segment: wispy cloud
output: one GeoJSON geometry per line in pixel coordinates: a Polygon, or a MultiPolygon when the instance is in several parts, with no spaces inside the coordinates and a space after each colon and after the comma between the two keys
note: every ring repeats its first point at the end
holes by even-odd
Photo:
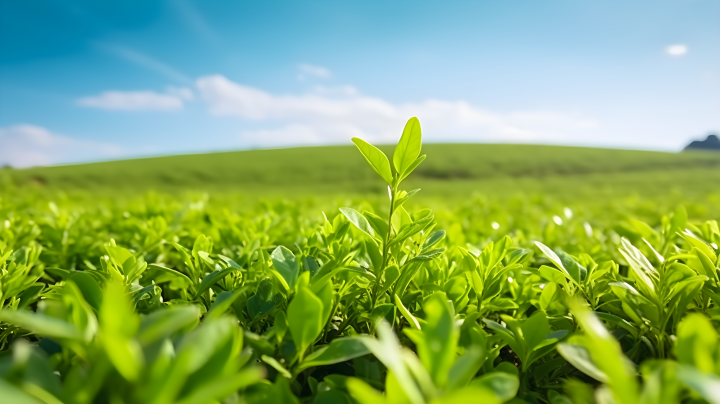
{"type": "Polygon", "coordinates": [[[194,5],[190,0],[176,0],[171,3],[176,11],[190,28],[207,41],[214,44],[218,41],[218,37],[215,33],[202,14],[194,5]]]}
{"type": "Polygon", "coordinates": [[[298,73],[297,78],[302,81],[305,80],[309,77],[324,78],[328,78],[332,76],[330,70],[324,67],[315,65],[307,64],[299,64],[298,67],[298,73]]]}
{"type": "Polygon", "coordinates": [[[42,165],[49,165],[73,161],[90,160],[97,160],[118,156],[122,153],[122,149],[114,145],[102,143],[77,140],[54,133],[43,127],[25,124],[0,129],[0,166],[7,165],[17,168],[23,168],[42,165]]]}
{"type": "Polygon", "coordinates": [[[675,44],[667,47],[665,50],[668,55],[675,56],[680,56],[684,55],[688,52],[688,48],[686,45],[682,44],[675,44]]]}
{"type": "Polygon", "coordinates": [[[396,141],[405,122],[410,116],[418,116],[423,125],[426,140],[438,142],[442,141],[555,142],[566,142],[576,138],[579,134],[594,130],[599,126],[595,121],[573,114],[548,111],[523,111],[506,113],[487,110],[461,100],[455,101],[429,99],[422,102],[395,104],[379,98],[363,95],[350,86],[336,92],[323,87],[318,91],[302,95],[274,95],[262,90],[236,83],[221,75],[200,77],[196,82],[201,98],[208,103],[210,113],[219,116],[237,116],[250,121],[265,122],[269,128],[242,134],[246,140],[251,139],[254,145],[265,146],[300,144],[322,144],[346,142],[349,136],[359,136],[371,141],[380,143],[396,141]]]}
{"type": "Polygon", "coordinates": [[[189,84],[193,81],[188,77],[172,67],[152,57],[127,47],[104,43],[96,43],[98,49],[127,61],[141,67],[143,67],[161,74],[170,79],[185,84],[189,84]]]}
{"type": "Polygon", "coordinates": [[[188,100],[193,98],[192,90],[185,88],[168,87],[168,94],[162,94],[152,91],[107,91],[95,96],[84,97],[77,100],[77,104],[85,107],[109,110],[140,111],[166,111],[182,109],[184,100],[188,100]]]}

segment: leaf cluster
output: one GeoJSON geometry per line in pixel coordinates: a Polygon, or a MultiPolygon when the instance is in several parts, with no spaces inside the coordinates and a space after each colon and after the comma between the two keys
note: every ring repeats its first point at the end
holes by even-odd
{"type": "Polygon", "coordinates": [[[429,209],[412,204],[419,190],[402,190],[403,181],[424,161],[420,121],[410,118],[390,159],[379,149],[356,137],[352,142],[388,188],[388,198],[376,203],[352,200],[318,215],[321,204],[269,200],[252,212],[213,207],[207,195],[176,202],[151,194],[135,206],[102,206],[97,209],[67,201],[38,208],[18,196],[15,203],[0,198],[0,382],[2,400],[19,403],[413,403],[718,403],[720,380],[720,249],[718,221],[691,221],[683,206],[649,224],[635,216],[606,222],[600,214],[582,214],[534,200],[497,204],[473,199],[452,209],[429,209]]]}

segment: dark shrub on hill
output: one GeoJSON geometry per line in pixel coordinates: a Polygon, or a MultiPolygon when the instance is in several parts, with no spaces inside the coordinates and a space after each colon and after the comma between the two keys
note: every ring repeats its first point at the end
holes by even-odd
{"type": "Polygon", "coordinates": [[[720,150],[720,140],[716,134],[711,134],[703,141],[694,141],[689,144],[685,149],[686,150],[703,149],[701,150],[720,150]]]}

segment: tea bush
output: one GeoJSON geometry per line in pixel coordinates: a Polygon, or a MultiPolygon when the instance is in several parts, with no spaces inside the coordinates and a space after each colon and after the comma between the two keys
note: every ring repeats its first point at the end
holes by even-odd
{"type": "MultiPolygon", "coordinates": [[[[422,163],[420,122],[410,119],[390,160],[381,150],[356,137],[353,142],[387,189],[388,198],[313,201],[265,201],[251,208],[216,205],[205,195],[181,199],[153,193],[119,202],[79,200],[58,194],[53,202],[14,190],[0,196],[0,401],[11,403],[538,403],[720,403],[720,259],[720,231],[716,220],[692,220],[682,205],[665,214],[661,202],[614,201],[599,207],[557,205],[542,197],[495,202],[481,199],[445,201],[428,210],[410,200],[420,191],[403,189],[403,181],[422,163]]],[[[717,218],[720,203],[687,201],[692,217],[717,218]]]]}

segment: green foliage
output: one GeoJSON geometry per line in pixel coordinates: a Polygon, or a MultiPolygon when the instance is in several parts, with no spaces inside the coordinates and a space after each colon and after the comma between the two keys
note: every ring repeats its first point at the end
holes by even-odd
{"type": "Polygon", "coordinates": [[[363,168],[382,197],[282,201],[266,200],[254,208],[198,195],[183,199],[155,194],[109,203],[56,194],[53,203],[17,187],[0,197],[0,401],[23,403],[451,403],[718,403],[720,384],[720,258],[719,200],[679,196],[686,204],[666,212],[665,200],[617,199],[599,207],[578,196],[569,207],[542,196],[495,201],[482,198],[450,199],[437,203],[418,203],[419,189],[406,190],[416,180],[433,182],[434,146],[424,147],[433,158],[425,164],[419,120],[410,118],[394,151],[354,138],[363,168]]]}

